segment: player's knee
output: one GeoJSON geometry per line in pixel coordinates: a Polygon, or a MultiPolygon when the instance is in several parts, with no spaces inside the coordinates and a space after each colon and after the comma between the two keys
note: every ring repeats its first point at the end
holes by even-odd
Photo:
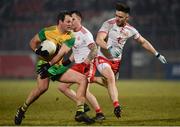
{"type": "Polygon", "coordinates": [[[92,98],[93,95],[89,90],[88,88],[86,91],[86,98],[92,98]]]}
{"type": "Polygon", "coordinates": [[[114,82],[115,78],[114,75],[110,75],[106,78],[107,82],[114,82]]]}

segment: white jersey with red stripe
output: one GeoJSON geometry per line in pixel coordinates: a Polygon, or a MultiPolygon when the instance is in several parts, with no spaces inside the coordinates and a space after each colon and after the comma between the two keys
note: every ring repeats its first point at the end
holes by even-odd
{"type": "Polygon", "coordinates": [[[91,43],[95,43],[93,36],[89,30],[82,26],[80,30],[76,32],[74,32],[76,40],[75,39],[75,43],[72,49],[73,51],[75,62],[76,63],[80,63],[84,62],[84,61],[87,57],[90,51],[90,48],[89,50],[88,45],[93,44],[91,43]]]}
{"type": "MultiPolygon", "coordinates": [[[[108,37],[107,39],[107,43],[108,47],[112,46],[115,47],[119,47],[117,48],[121,50],[121,53],[122,51],[124,46],[128,38],[133,37],[135,39],[137,39],[140,35],[138,31],[133,27],[131,26],[127,23],[125,26],[121,27],[117,26],[116,21],[116,20],[117,19],[113,18],[111,19],[110,19],[104,22],[102,26],[99,31],[100,32],[104,32],[108,34],[107,37],[108,37]]],[[[102,56],[105,57],[101,51],[99,47],[98,52],[98,56],[102,56]]],[[[120,60],[122,56],[122,53],[116,58],[113,58],[113,60],[120,60]]]]}

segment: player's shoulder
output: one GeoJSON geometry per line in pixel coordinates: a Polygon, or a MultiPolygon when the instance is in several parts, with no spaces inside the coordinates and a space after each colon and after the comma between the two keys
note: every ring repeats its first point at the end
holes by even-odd
{"type": "Polygon", "coordinates": [[[49,31],[56,30],[57,28],[57,26],[55,25],[51,26],[49,26],[44,28],[44,30],[49,31]]]}
{"type": "Polygon", "coordinates": [[[114,18],[112,18],[107,20],[103,23],[106,23],[110,25],[116,24],[116,19],[114,18]]]}
{"type": "Polygon", "coordinates": [[[82,26],[80,32],[82,33],[80,34],[87,35],[92,35],[92,34],[86,27],[82,26]]]}
{"type": "Polygon", "coordinates": [[[127,23],[124,28],[127,30],[132,32],[133,33],[138,33],[138,30],[134,27],[128,23],[127,23]]]}
{"type": "Polygon", "coordinates": [[[90,31],[88,29],[83,26],[82,26],[80,30],[80,31],[82,34],[86,34],[90,31]]]}
{"type": "Polygon", "coordinates": [[[75,35],[73,31],[68,31],[67,34],[70,38],[75,38],[75,35]]]}
{"type": "Polygon", "coordinates": [[[136,29],[136,28],[128,23],[126,23],[125,28],[132,30],[136,29]]]}

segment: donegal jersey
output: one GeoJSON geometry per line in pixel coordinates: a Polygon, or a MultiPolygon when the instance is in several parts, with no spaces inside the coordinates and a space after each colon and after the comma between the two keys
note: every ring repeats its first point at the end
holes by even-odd
{"type": "Polygon", "coordinates": [[[86,28],[82,26],[80,30],[77,32],[73,32],[75,33],[75,37],[76,37],[75,43],[72,49],[73,49],[74,59],[75,59],[75,63],[80,63],[84,62],[84,61],[87,57],[90,51],[90,48],[89,50],[88,45],[93,44],[91,43],[95,43],[95,42],[91,33],[86,28]]]}
{"type": "MultiPolygon", "coordinates": [[[[62,33],[58,30],[57,26],[52,26],[45,28],[41,30],[38,34],[39,37],[41,42],[45,40],[49,40],[53,42],[58,46],[56,47],[60,47],[62,44],[62,43],[66,44],[69,48],[72,48],[74,44],[75,40],[75,38],[73,32],[62,33]]],[[[60,62],[54,65],[50,68],[49,69],[48,71],[53,75],[65,73],[63,72],[67,71],[68,67],[63,67],[61,64],[62,59],[61,61],[58,61],[60,62]]],[[[54,55],[47,58],[42,58],[40,57],[36,64],[36,70],[39,70],[41,65],[46,63],[52,59],[55,54],[54,55]]]]}
{"type": "MultiPolygon", "coordinates": [[[[113,18],[111,19],[110,19],[105,22],[104,23],[100,29],[99,32],[104,32],[108,34],[107,43],[108,47],[112,46],[116,47],[120,47],[118,49],[122,50],[120,51],[122,52],[123,48],[128,38],[133,37],[135,39],[137,39],[140,35],[138,31],[133,27],[128,24],[124,25],[126,26],[121,27],[117,26],[116,21],[116,20],[117,19],[113,18]]],[[[102,50],[98,49],[98,56],[101,56],[105,57],[101,51],[102,50]]],[[[122,53],[118,56],[118,58],[114,58],[114,59],[118,59],[120,60],[122,56],[122,53]]]]}
{"type": "Polygon", "coordinates": [[[52,41],[53,42],[57,45],[62,45],[60,44],[64,43],[70,48],[74,45],[75,39],[75,38],[72,32],[62,33],[58,30],[57,26],[50,26],[52,27],[48,27],[41,30],[38,34],[41,41],[41,42],[47,39],[48,40],[52,41]]]}

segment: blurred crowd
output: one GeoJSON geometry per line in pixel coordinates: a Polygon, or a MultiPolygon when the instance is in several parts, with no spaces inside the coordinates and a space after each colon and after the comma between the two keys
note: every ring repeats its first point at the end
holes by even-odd
{"type": "MultiPolygon", "coordinates": [[[[65,10],[76,9],[80,10],[83,14],[84,20],[83,24],[96,36],[96,34],[103,21],[109,18],[114,16],[114,4],[117,0],[63,0],[1,0],[0,5],[0,50],[19,50],[23,51],[26,50],[30,50],[29,46],[29,42],[33,35],[45,26],[56,24],[56,16],[59,10],[65,10]]],[[[127,3],[131,8],[131,14],[130,23],[138,29],[141,34],[151,41],[156,48],[160,50],[180,50],[180,44],[179,42],[180,38],[180,1],[178,0],[122,0],[118,0],[127,3]]],[[[138,47],[133,47],[137,50],[139,50],[138,47]]]]}

